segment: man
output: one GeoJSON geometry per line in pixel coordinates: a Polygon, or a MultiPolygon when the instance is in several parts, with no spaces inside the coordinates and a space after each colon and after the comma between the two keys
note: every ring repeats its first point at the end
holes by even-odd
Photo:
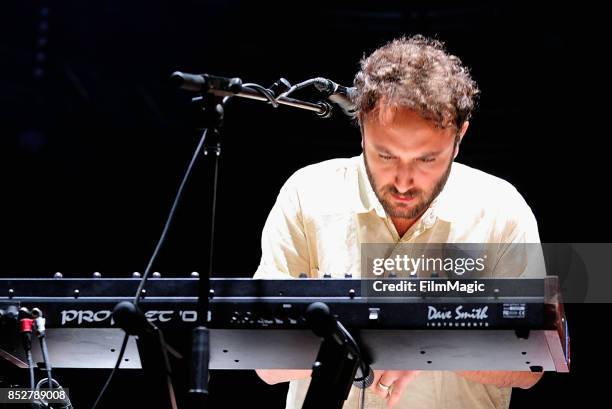
{"type": "MultiPolygon", "coordinates": [[[[299,170],[284,184],[264,228],[262,238],[262,259],[254,278],[290,278],[305,273],[310,277],[321,277],[327,273],[339,278],[350,272],[355,278],[361,275],[360,244],[369,243],[539,243],[539,237],[535,217],[519,193],[508,182],[453,161],[468,127],[478,88],[459,59],[446,53],[441,43],[419,36],[396,40],[376,50],[361,62],[361,69],[355,78],[357,119],[361,129],[363,154],[356,158],[331,160],[299,170]]],[[[374,384],[365,391],[366,408],[396,407],[413,409],[422,408],[508,408],[512,387],[530,388],[542,375],[528,372],[493,371],[376,371],[374,384]]],[[[287,401],[287,409],[301,408],[309,384],[310,370],[257,370],[258,375],[269,384],[291,380],[287,401]]],[[[358,408],[359,392],[353,387],[344,408],[358,408]]]]}

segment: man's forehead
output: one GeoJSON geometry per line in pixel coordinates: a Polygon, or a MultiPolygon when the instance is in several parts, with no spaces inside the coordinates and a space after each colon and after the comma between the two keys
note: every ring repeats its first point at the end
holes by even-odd
{"type": "Polygon", "coordinates": [[[373,148],[380,153],[392,155],[397,155],[403,153],[413,153],[419,156],[436,156],[444,152],[448,147],[437,149],[428,149],[425,147],[421,150],[417,151],[409,150],[410,151],[399,149],[401,150],[394,149],[391,147],[375,143],[372,143],[373,148]]]}
{"type": "Polygon", "coordinates": [[[434,119],[435,115],[433,113],[422,111],[413,107],[399,105],[391,103],[386,103],[384,99],[381,99],[373,110],[360,117],[360,122],[363,123],[367,122],[372,123],[376,123],[380,126],[388,126],[395,123],[421,121],[427,122],[429,125],[438,129],[445,129],[434,119]]]}
{"type": "Polygon", "coordinates": [[[407,153],[414,153],[420,155],[440,153],[453,144],[455,132],[451,128],[442,129],[437,127],[430,122],[421,118],[412,117],[412,121],[393,122],[389,124],[383,124],[378,121],[373,120],[369,120],[363,123],[362,131],[365,142],[381,152],[387,152],[397,154],[404,152],[407,153]]]}

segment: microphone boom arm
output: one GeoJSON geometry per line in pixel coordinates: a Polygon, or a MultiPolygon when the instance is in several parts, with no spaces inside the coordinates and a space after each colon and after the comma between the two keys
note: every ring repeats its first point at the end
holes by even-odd
{"type": "MultiPolygon", "coordinates": [[[[242,84],[242,81],[238,78],[227,78],[214,76],[207,74],[190,74],[177,71],[171,75],[171,80],[175,86],[188,91],[211,94],[221,97],[234,97],[232,96],[260,101],[271,102],[270,97],[263,94],[261,89],[242,84]]],[[[273,99],[277,104],[310,111],[315,113],[319,116],[325,118],[330,117],[332,110],[331,104],[324,102],[309,102],[287,97],[282,95],[273,99]]],[[[273,92],[263,88],[271,94],[273,92]]]]}

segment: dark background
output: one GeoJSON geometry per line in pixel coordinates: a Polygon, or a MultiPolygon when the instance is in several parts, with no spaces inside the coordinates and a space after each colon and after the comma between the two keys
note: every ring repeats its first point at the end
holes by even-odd
{"type": "MultiPolygon", "coordinates": [[[[329,1],[270,3],[228,0],[206,1],[10,1],[0,5],[0,157],[2,210],[2,276],[49,276],[59,270],[66,276],[89,276],[94,271],[122,278],[143,270],[159,235],[177,187],[198,139],[188,114],[189,96],[169,86],[168,75],[175,70],[241,77],[245,81],[269,85],[282,76],[294,83],[319,75],[350,86],[361,56],[399,35],[420,33],[438,38],[470,68],[483,93],[457,160],[509,180],[524,196],[537,217],[543,242],[607,242],[610,222],[607,198],[610,143],[605,102],[607,49],[602,11],[587,3],[443,3],[395,1],[360,2],[329,1]]],[[[307,112],[237,99],[227,107],[220,170],[215,261],[215,276],[251,276],[258,264],[261,228],[285,178],[302,166],[330,158],[354,156],[360,152],[358,130],[343,116],[324,121],[307,112]]],[[[568,407],[567,393],[593,397],[600,391],[595,370],[605,368],[608,352],[601,329],[611,308],[606,305],[568,305],[574,366],[571,374],[548,374],[533,390],[513,392],[512,408],[535,404],[568,407]],[[603,322],[588,317],[603,316],[603,322]]],[[[166,276],[186,276],[192,271],[205,271],[209,175],[202,164],[196,167],[173,226],[154,269],[166,276]]],[[[267,387],[251,372],[230,373],[215,372],[212,382],[212,401],[231,407],[255,400],[264,407],[282,407],[284,386],[267,387]]],[[[63,382],[71,388],[76,405],[89,407],[107,372],[87,371],[87,377],[66,371],[63,382]]],[[[136,374],[120,374],[109,394],[108,404],[124,399],[126,391],[142,387],[136,374]]]]}

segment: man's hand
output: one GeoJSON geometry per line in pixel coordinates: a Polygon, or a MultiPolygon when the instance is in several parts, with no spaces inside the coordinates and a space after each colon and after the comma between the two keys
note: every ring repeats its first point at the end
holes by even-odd
{"type": "Polygon", "coordinates": [[[296,370],[274,369],[255,369],[257,375],[265,382],[270,385],[272,385],[283,382],[288,382],[292,380],[307,378],[311,376],[312,370],[296,370]]]}
{"type": "Polygon", "coordinates": [[[523,389],[528,389],[535,385],[540,380],[544,373],[535,373],[527,371],[456,371],[457,374],[475,382],[494,385],[498,387],[519,387],[523,389]]]}
{"type": "Polygon", "coordinates": [[[374,379],[372,387],[375,393],[380,396],[387,399],[387,407],[391,408],[397,404],[402,394],[410,382],[418,375],[420,371],[379,370],[374,370],[374,379]],[[389,388],[385,388],[387,385],[389,388]]]}

